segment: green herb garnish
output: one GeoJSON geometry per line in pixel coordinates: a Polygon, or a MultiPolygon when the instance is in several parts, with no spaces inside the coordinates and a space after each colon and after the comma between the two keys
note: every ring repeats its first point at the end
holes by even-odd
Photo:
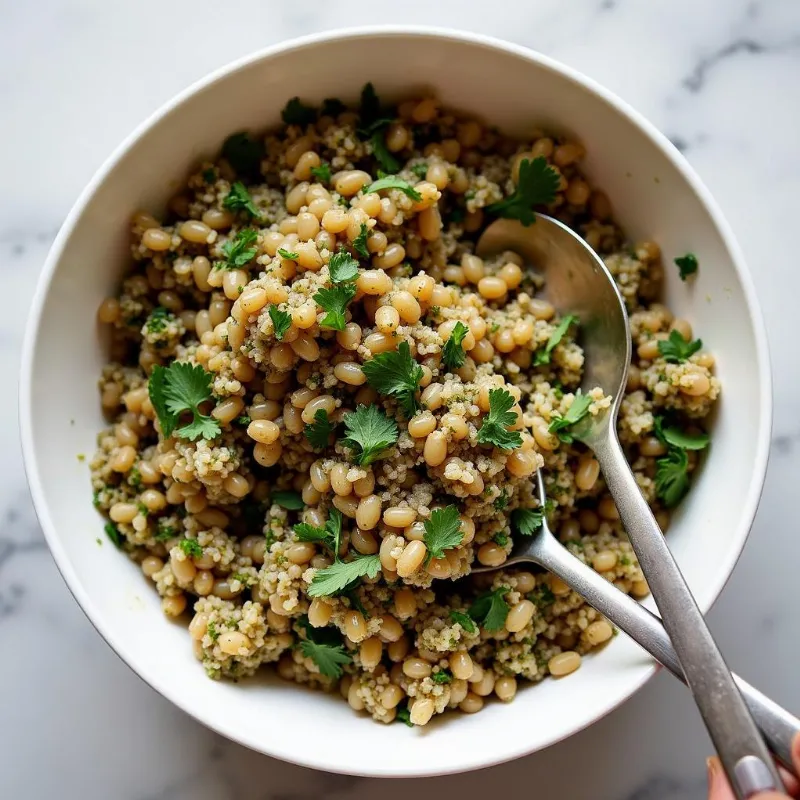
{"type": "Polygon", "coordinates": [[[654,430],[656,437],[664,443],[670,446],[686,450],[701,450],[706,448],[710,442],[710,436],[705,432],[694,434],[687,433],[675,426],[665,426],[663,417],[659,415],[655,419],[654,430]]]}
{"type": "Polygon", "coordinates": [[[104,530],[109,540],[111,540],[116,548],[121,549],[124,543],[124,537],[120,532],[118,528],[114,523],[109,521],[104,526],[104,530]]]}
{"type": "Polygon", "coordinates": [[[180,541],[178,545],[185,555],[190,558],[198,558],[203,556],[203,547],[194,539],[185,538],[180,541]]]}
{"type": "Polygon", "coordinates": [[[537,351],[534,361],[534,366],[541,366],[550,363],[552,353],[555,348],[561,341],[566,334],[571,325],[578,322],[578,318],[573,315],[566,315],[559,323],[548,340],[543,350],[537,351]]]}
{"type": "Polygon", "coordinates": [[[570,429],[579,422],[588,414],[592,401],[591,397],[578,390],[570,407],[564,416],[558,416],[553,418],[549,426],[549,432],[556,434],[561,442],[568,443],[574,442],[574,436],[570,429]]]}
{"type": "Polygon", "coordinates": [[[359,263],[345,250],[339,250],[331,256],[328,264],[331,280],[334,284],[340,284],[354,281],[358,275],[359,263]]]}
{"type": "Polygon", "coordinates": [[[303,104],[298,97],[293,97],[288,101],[281,114],[283,122],[288,125],[299,125],[303,126],[314,123],[317,118],[317,112],[314,107],[303,104]]]}
{"type": "Polygon", "coordinates": [[[254,245],[259,237],[256,230],[249,228],[238,232],[234,238],[227,241],[222,245],[224,260],[215,262],[214,268],[228,270],[242,268],[258,255],[258,247],[254,245]]]}
{"type": "Polygon", "coordinates": [[[329,549],[333,556],[337,559],[341,543],[342,515],[336,508],[332,508],[323,528],[319,528],[306,523],[300,523],[294,526],[294,532],[298,541],[307,542],[322,543],[329,549]]]}
{"type": "Polygon", "coordinates": [[[160,333],[164,331],[168,322],[172,319],[174,319],[174,315],[167,309],[161,306],[157,306],[150,313],[145,324],[146,328],[149,333],[160,333]]]}
{"type": "Polygon", "coordinates": [[[232,135],[225,140],[221,152],[222,156],[226,159],[238,174],[254,179],[259,177],[261,162],[264,156],[264,147],[262,142],[252,138],[245,132],[241,132],[232,135]]]}
{"type": "Polygon", "coordinates": [[[428,166],[426,162],[420,162],[409,168],[420,180],[425,180],[427,174],[428,166]]]}
{"type": "Polygon", "coordinates": [[[469,616],[481,625],[486,631],[494,631],[502,629],[510,608],[503,596],[509,591],[508,587],[501,587],[495,590],[484,593],[476,598],[469,610],[469,616]]]}
{"type": "Polygon", "coordinates": [[[272,491],[270,497],[271,502],[287,510],[301,510],[305,505],[300,494],[296,492],[288,491],[272,491]]]}
{"type": "Polygon", "coordinates": [[[240,210],[246,212],[250,217],[257,218],[261,216],[259,210],[255,205],[249,192],[241,182],[234,182],[229,193],[224,199],[222,204],[224,208],[231,210],[240,210]]]}
{"type": "Polygon", "coordinates": [[[278,248],[277,253],[281,258],[288,260],[295,260],[299,258],[299,253],[293,251],[289,251],[284,248],[278,248]]]}
{"type": "Polygon", "coordinates": [[[342,440],[342,444],[353,452],[353,461],[360,466],[365,466],[386,455],[386,450],[396,443],[399,436],[397,424],[380,411],[378,407],[374,405],[367,406],[359,405],[355,411],[345,414],[343,418],[346,432],[346,438],[342,440]]]}
{"type": "Polygon", "coordinates": [[[390,189],[396,189],[401,191],[413,201],[418,202],[422,200],[422,196],[411,184],[395,175],[385,175],[374,182],[364,190],[364,193],[372,193],[390,189]]]}
{"type": "Polygon", "coordinates": [[[503,200],[486,207],[486,211],[493,215],[506,218],[518,219],[526,227],[535,221],[533,206],[546,205],[554,201],[560,184],[560,176],[547,162],[544,157],[540,156],[532,160],[523,159],[520,164],[518,183],[515,192],[503,200]]]}
{"type": "Polygon", "coordinates": [[[304,433],[308,440],[315,449],[324,449],[328,444],[329,438],[336,426],[330,422],[327,412],[323,409],[318,409],[315,413],[313,423],[305,425],[304,433]]]}
{"type": "Polygon", "coordinates": [[[331,170],[330,165],[326,163],[322,163],[317,167],[311,167],[310,170],[311,174],[318,179],[320,183],[329,183],[331,180],[331,170]]]}
{"type": "Polygon", "coordinates": [[[695,353],[701,349],[702,343],[701,339],[687,341],[678,330],[671,330],[668,340],[658,340],[658,351],[668,363],[681,363],[686,361],[695,353]]]}
{"type": "Polygon", "coordinates": [[[454,327],[442,350],[442,359],[445,365],[451,370],[457,369],[463,365],[466,357],[462,344],[465,337],[470,329],[459,320],[454,327]]]}
{"type": "Polygon", "coordinates": [[[447,671],[442,669],[432,674],[431,677],[432,681],[437,684],[442,685],[451,683],[452,679],[452,675],[447,671]]]}
{"type": "Polygon", "coordinates": [[[533,535],[542,525],[544,521],[544,510],[540,508],[535,509],[515,509],[511,514],[511,523],[514,533],[518,533],[526,536],[533,535]]]}
{"type": "Polygon", "coordinates": [[[352,659],[347,653],[342,642],[342,638],[338,631],[331,627],[317,629],[308,624],[304,626],[307,638],[299,642],[299,648],[304,657],[310,658],[317,666],[321,674],[327,677],[335,679],[342,676],[342,666],[352,663],[352,659]]]}
{"type": "Polygon", "coordinates": [[[308,595],[312,597],[329,596],[341,591],[348,587],[351,583],[364,577],[375,578],[381,569],[380,556],[376,555],[357,555],[351,562],[336,561],[328,567],[317,572],[314,577],[308,589],[308,595]]]}
{"type": "Polygon", "coordinates": [[[345,309],[356,294],[355,283],[349,282],[336,285],[330,288],[322,288],[313,297],[314,301],[327,313],[320,323],[321,327],[340,331],[344,330],[346,322],[345,315],[345,309]]]}
{"type": "Polygon", "coordinates": [[[454,610],[450,610],[449,615],[450,619],[454,622],[460,624],[463,629],[468,633],[474,634],[477,633],[477,628],[472,618],[467,614],[454,610]]]}
{"type": "Polygon", "coordinates": [[[509,450],[521,446],[522,440],[520,432],[507,430],[509,426],[517,423],[517,414],[509,410],[514,406],[516,401],[512,395],[504,389],[490,389],[489,394],[489,411],[482,421],[481,427],[478,431],[477,441],[481,444],[486,444],[495,446],[505,450],[509,450]]]}
{"type": "Polygon", "coordinates": [[[432,511],[429,519],[424,521],[424,542],[427,546],[429,558],[443,558],[445,550],[458,546],[463,539],[462,524],[458,509],[455,505],[449,505],[444,508],[432,511]]]}
{"type": "Polygon", "coordinates": [[[200,412],[199,406],[211,398],[213,375],[205,370],[202,366],[178,362],[172,362],[168,367],[154,366],[148,384],[148,395],[160,422],[163,437],[168,438],[174,432],[181,438],[194,441],[199,438],[212,439],[220,434],[221,428],[217,420],[200,412]],[[192,421],[177,428],[181,415],[185,412],[192,412],[192,421]]]}
{"type": "Polygon", "coordinates": [[[669,508],[676,506],[683,498],[690,488],[690,482],[688,474],[688,458],[685,450],[677,448],[671,448],[666,455],[656,461],[656,469],[655,482],[657,495],[664,503],[669,508]]]}
{"type": "Polygon", "coordinates": [[[367,246],[367,240],[370,232],[367,224],[362,222],[358,236],[353,241],[352,245],[357,254],[364,258],[369,258],[370,255],[367,246]]]}
{"type": "Polygon", "coordinates": [[[290,327],[292,322],[291,314],[281,310],[273,304],[268,307],[268,313],[274,327],[274,333],[277,340],[281,341],[290,327]]]}
{"type": "Polygon", "coordinates": [[[378,354],[363,364],[362,368],[369,384],[381,394],[395,398],[410,420],[418,408],[416,393],[423,375],[422,368],[411,355],[408,343],[404,341],[399,344],[397,351],[390,351],[378,354]]]}
{"type": "Polygon", "coordinates": [[[699,263],[697,257],[692,253],[688,253],[685,255],[674,259],[674,263],[678,267],[681,280],[686,281],[688,277],[698,272],[699,263]]]}

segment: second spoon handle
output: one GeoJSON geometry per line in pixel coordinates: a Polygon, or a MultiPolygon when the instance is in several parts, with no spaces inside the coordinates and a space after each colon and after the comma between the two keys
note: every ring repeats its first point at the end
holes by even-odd
{"type": "MultiPolygon", "coordinates": [[[[587,602],[633,639],[681,681],[686,682],[670,639],[660,619],[584,563],[565,548],[550,533],[541,535],[536,552],[536,562],[557,575],[587,600],[587,602]]],[[[800,720],[761,693],[740,677],[733,675],[734,680],[774,755],[790,772],[794,772],[791,756],[791,743],[800,732],[800,720]]]]}
{"type": "Polygon", "coordinates": [[[606,434],[589,443],[599,462],[602,473],[656,603],[690,689],[737,798],[745,800],[757,792],[782,787],[779,776],[760,734],[653,515],[637,484],[612,427],[607,425],[606,434]]]}

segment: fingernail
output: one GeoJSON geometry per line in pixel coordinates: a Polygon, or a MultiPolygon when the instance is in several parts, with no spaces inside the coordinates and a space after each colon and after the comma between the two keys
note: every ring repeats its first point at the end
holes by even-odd
{"type": "Polygon", "coordinates": [[[716,777],[718,773],[718,760],[712,757],[708,757],[706,761],[707,767],[709,788],[713,787],[716,777]]]}

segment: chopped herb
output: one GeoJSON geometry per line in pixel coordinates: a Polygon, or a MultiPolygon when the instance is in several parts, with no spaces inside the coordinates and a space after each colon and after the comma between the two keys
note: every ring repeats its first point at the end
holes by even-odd
{"type": "Polygon", "coordinates": [[[253,202],[252,198],[242,182],[236,181],[233,184],[229,193],[224,199],[222,204],[224,208],[235,211],[240,210],[245,212],[251,217],[257,218],[260,217],[260,212],[253,202]]]}
{"type": "Polygon", "coordinates": [[[300,101],[299,97],[294,97],[288,101],[281,114],[283,122],[288,125],[299,125],[303,126],[314,123],[317,117],[317,112],[315,108],[304,104],[300,101]]]}
{"type": "Polygon", "coordinates": [[[373,193],[389,189],[396,189],[401,191],[413,201],[418,202],[422,200],[422,196],[411,184],[395,175],[385,175],[374,182],[364,190],[364,193],[373,193]]]}
{"type": "Polygon", "coordinates": [[[494,542],[500,546],[505,547],[508,543],[509,540],[507,535],[502,532],[498,532],[493,538],[494,542]]]}
{"type": "Polygon", "coordinates": [[[623,555],[619,557],[619,563],[624,566],[629,566],[632,562],[627,556],[623,555]]]}
{"type": "Polygon", "coordinates": [[[668,363],[679,363],[684,362],[695,353],[701,349],[702,343],[701,339],[687,341],[678,330],[672,330],[669,335],[669,339],[658,341],[658,348],[659,352],[665,359],[668,363]]]}
{"type": "Polygon", "coordinates": [[[338,679],[342,674],[342,665],[351,664],[352,659],[345,650],[343,644],[334,645],[317,642],[310,638],[300,641],[299,646],[302,655],[314,661],[321,674],[329,678],[338,679]]]}
{"type": "Polygon", "coordinates": [[[177,531],[173,526],[162,523],[159,523],[157,532],[154,536],[155,540],[161,542],[169,541],[177,536],[177,531]]]}
{"type": "Polygon", "coordinates": [[[202,177],[205,183],[210,184],[214,183],[217,178],[216,170],[212,168],[206,168],[202,173],[202,177]]]}
{"type": "Polygon", "coordinates": [[[462,344],[465,337],[469,332],[469,328],[460,321],[458,321],[451,332],[450,336],[444,344],[442,352],[442,359],[446,366],[451,370],[457,369],[463,365],[466,357],[462,344]]]}
{"type": "Polygon", "coordinates": [[[146,518],[149,514],[149,509],[141,502],[137,502],[136,505],[139,514],[146,518]]]}
{"type": "Polygon", "coordinates": [[[248,228],[238,232],[234,238],[225,242],[221,248],[225,259],[214,263],[214,269],[237,269],[246,266],[258,253],[258,247],[254,245],[259,237],[256,230],[248,228]]]}
{"type": "Polygon", "coordinates": [[[402,341],[396,350],[378,354],[363,364],[362,368],[369,384],[382,395],[394,397],[410,419],[418,408],[416,393],[423,375],[422,367],[411,357],[409,345],[406,341],[402,341]]]}
{"type": "Polygon", "coordinates": [[[415,727],[410,718],[410,711],[407,705],[403,705],[402,707],[398,707],[395,718],[395,722],[399,722],[404,724],[411,728],[415,727]]]}
{"type": "Polygon", "coordinates": [[[333,507],[323,529],[304,523],[300,523],[294,526],[294,532],[299,542],[319,542],[326,546],[337,559],[341,541],[342,513],[333,507]]]}
{"type": "Polygon", "coordinates": [[[655,482],[657,495],[667,508],[675,507],[683,498],[690,488],[690,482],[688,474],[688,458],[685,450],[671,447],[666,456],[659,458],[656,462],[656,469],[655,482]]]}
{"type": "Polygon", "coordinates": [[[329,183],[331,180],[331,170],[330,165],[326,163],[322,163],[317,167],[311,167],[310,170],[311,174],[315,177],[322,183],[329,183]]]}
{"type": "Polygon", "coordinates": [[[220,434],[221,428],[217,420],[200,412],[199,406],[212,397],[211,391],[213,376],[201,366],[178,362],[172,362],[167,368],[158,364],[154,366],[148,384],[149,397],[158,417],[164,439],[170,437],[174,430],[178,437],[194,441],[199,438],[212,439],[220,434]],[[192,412],[192,421],[176,429],[184,412],[192,412]]]}
{"type": "Polygon", "coordinates": [[[688,277],[698,272],[699,263],[697,257],[692,253],[688,253],[685,255],[674,259],[674,263],[678,267],[681,280],[686,281],[688,277]]]}
{"type": "Polygon", "coordinates": [[[551,359],[551,355],[554,349],[561,341],[566,334],[571,325],[578,322],[578,318],[573,315],[567,315],[562,319],[549,338],[543,350],[538,351],[534,361],[534,365],[539,366],[549,364],[551,359]]]}
{"type": "Polygon", "coordinates": [[[400,170],[400,163],[387,147],[385,139],[385,133],[383,127],[372,133],[370,140],[374,157],[378,162],[382,170],[387,173],[393,174],[400,170]]]}
{"type": "Polygon", "coordinates": [[[301,510],[305,505],[300,494],[290,491],[272,491],[270,498],[271,502],[287,510],[301,510]]]}
{"type": "Polygon", "coordinates": [[[215,621],[212,620],[208,622],[206,631],[212,641],[212,642],[216,642],[221,634],[217,629],[215,621]]]}
{"type": "Polygon", "coordinates": [[[450,619],[454,622],[460,624],[463,629],[468,633],[474,634],[477,633],[477,628],[471,617],[467,614],[454,610],[450,610],[449,615],[450,619]]]}
{"type": "Polygon", "coordinates": [[[465,209],[460,207],[455,207],[450,213],[447,220],[451,223],[459,224],[463,222],[466,216],[465,209]]]}
{"type": "Polygon", "coordinates": [[[410,167],[410,170],[421,180],[425,180],[427,174],[428,166],[426,162],[420,162],[410,167]]]}
{"type": "Polygon", "coordinates": [[[383,110],[379,99],[372,83],[368,82],[362,89],[360,100],[360,115],[362,128],[368,128],[383,118],[383,110]]]}
{"type": "Polygon", "coordinates": [[[184,538],[179,543],[179,547],[188,558],[198,558],[203,556],[203,547],[194,539],[184,538]]]}
{"type": "Polygon", "coordinates": [[[578,390],[570,407],[564,416],[558,416],[552,419],[549,428],[549,432],[556,434],[560,440],[565,443],[572,443],[574,440],[574,436],[570,429],[587,415],[592,402],[592,398],[578,390]]]}
{"type": "Polygon", "coordinates": [[[353,281],[357,278],[359,266],[358,261],[351,256],[346,250],[339,250],[331,256],[328,264],[331,280],[334,284],[339,284],[353,281]]]}
{"type": "Polygon", "coordinates": [[[555,601],[555,596],[547,583],[543,583],[536,586],[534,590],[528,595],[529,599],[539,608],[542,609],[554,603],[555,601]]]}
{"type": "Polygon", "coordinates": [[[454,505],[449,505],[442,509],[436,509],[431,512],[430,518],[424,521],[424,534],[423,539],[428,551],[428,558],[442,558],[445,551],[461,544],[463,538],[462,525],[458,508],[454,505]]]}
{"type": "Polygon", "coordinates": [[[274,327],[274,333],[277,340],[281,341],[290,327],[292,322],[291,314],[281,310],[273,304],[268,307],[268,313],[274,327]]]}
{"type": "Polygon", "coordinates": [[[535,509],[515,509],[511,514],[511,523],[513,532],[528,536],[537,532],[544,522],[544,510],[540,508],[535,509]]]}
{"type": "Polygon", "coordinates": [[[314,295],[313,299],[321,308],[327,312],[320,324],[323,327],[340,331],[345,329],[345,309],[356,294],[356,288],[354,283],[344,283],[328,288],[322,288],[314,295]]]}
{"type": "Polygon", "coordinates": [[[335,425],[330,422],[327,412],[323,409],[318,409],[315,413],[313,423],[305,425],[304,432],[307,439],[315,449],[323,449],[327,446],[331,433],[335,430],[335,425]]]}
{"type": "Polygon", "coordinates": [[[452,675],[446,670],[443,669],[436,672],[431,675],[432,681],[437,684],[442,685],[451,683],[452,679],[452,675]]]}
{"type": "Polygon", "coordinates": [[[504,509],[507,507],[509,500],[506,490],[503,490],[499,496],[494,500],[493,505],[495,509],[499,511],[504,509]]]}
{"type": "Polygon", "coordinates": [[[367,245],[367,241],[370,231],[365,222],[361,224],[359,235],[354,240],[352,244],[356,253],[364,258],[369,258],[370,254],[367,245]]]}
{"type": "Polygon", "coordinates": [[[321,116],[330,116],[335,117],[346,110],[345,104],[337,98],[328,98],[323,101],[320,112],[321,116]]]}
{"type": "Polygon", "coordinates": [[[167,309],[161,306],[157,306],[150,313],[145,324],[148,333],[160,333],[164,331],[168,322],[174,318],[173,314],[167,309]]]}
{"type": "Polygon", "coordinates": [[[280,257],[287,260],[295,260],[299,258],[299,253],[293,251],[289,251],[284,248],[278,248],[277,252],[280,257]]]}
{"type": "Polygon", "coordinates": [[[397,442],[399,435],[397,425],[394,420],[389,418],[375,405],[365,406],[360,404],[356,410],[345,414],[343,420],[345,425],[346,437],[342,440],[342,444],[353,452],[353,460],[360,466],[365,466],[386,455],[386,450],[397,442]]]}
{"type": "Polygon", "coordinates": [[[489,394],[489,412],[483,419],[481,427],[478,431],[477,441],[481,444],[488,444],[507,450],[521,446],[522,442],[521,435],[516,431],[511,431],[507,428],[517,422],[517,414],[511,410],[516,401],[512,395],[504,389],[490,389],[489,394]]]}
{"type": "Polygon", "coordinates": [[[137,467],[133,467],[130,471],[127,479],[130,486],[135,489],[139,489],[141,487],[142,483],[141,473],[137,467]]]}
{"type": "Polygon", "coordinates": [[[247,415],[240,415],[236,420],[237,424],[245,427],[249,425],[252,419],[247,415]]]}
{"type": "Polygon", "coordinates": [[[118,548],[122,548],[124,542],[124,538],[116,525],[112,522],[107,522],[104,526],[104,530],[109,540],[118,548]]]}
{"type": "Polygon", "coordinates": [[[687,433],[676,427],[672,426],[665,427],[662,415],[655,418],[655,434],[657,438],[667,445],[687,450],[701,450],[706,448],[710,442],[710,436],[705,432],[694,434],[687,433]]]}
{"type": "Polygon", "coordinates": [[[317,572],[314,577],[308,589],[308,595],[312,597],[329,596],[341,591],[357,580],[363,577],[375,578],[381,570],[380,555],[362,555],[358,554],[351,562],[336,561],[330,566],[317,572]]]}
{"type": "Polygon", "coordinates": [[[241,132],[232,135],[225,140],[220,154],[227,160],[237,173],[243,176],[256,179],[260,176],[260,170],[261,162],[264,156],[264,148],[262,142],[252,138],[245,132],[241,132]]]}
{"type": "Polygon", "coordinates": [[[495,590],[484,593],[476,598],[469,610],[469,616],[488,631],[495,631],[503,628],[510,608],[503,596],[509,591],[508,587],[501,587],[495,590]]]}
{"type": "Polygon", "coordinates": [[[487,212],[500,217],[518,219],[526,227],[535,221],[533,206],[546,205],[554,201],[560,185],[560,176],[554,168],[548,165],[544,157],[540,156],[532,160],[524,159],[520,162],[519,176],[515,192],[503,200],[485,207],[487,212]]]}

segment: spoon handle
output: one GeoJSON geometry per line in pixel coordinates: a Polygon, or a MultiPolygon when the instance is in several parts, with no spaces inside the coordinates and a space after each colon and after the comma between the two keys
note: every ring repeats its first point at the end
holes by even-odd
{"type": "MultiPolygon", "coordinates": [[[[589,567],[565,548],[549,532],[540,534],[536,554],[537,562],[564,580],[593,607],[640,645],[682,682],[686,682],[678,659],[668,635],[659,617],[652,613],[589,567]]],[[[800,734],[800,720],[739,677],[734,675],[734,680],[773,753],[783,766],[794,773],[791,755],[791,744],[796,735],[800,734]]]]}
{"type": "Polygon", "coordinates": [[[756,726],[655,519],[634,478],[612,426],[608,424],[605,435],[586,443],[593,448],[608,487],[652,593],[690,689],[737,798],[745,800],[758,792],[782,787],[778,773],[756,726]]]}

